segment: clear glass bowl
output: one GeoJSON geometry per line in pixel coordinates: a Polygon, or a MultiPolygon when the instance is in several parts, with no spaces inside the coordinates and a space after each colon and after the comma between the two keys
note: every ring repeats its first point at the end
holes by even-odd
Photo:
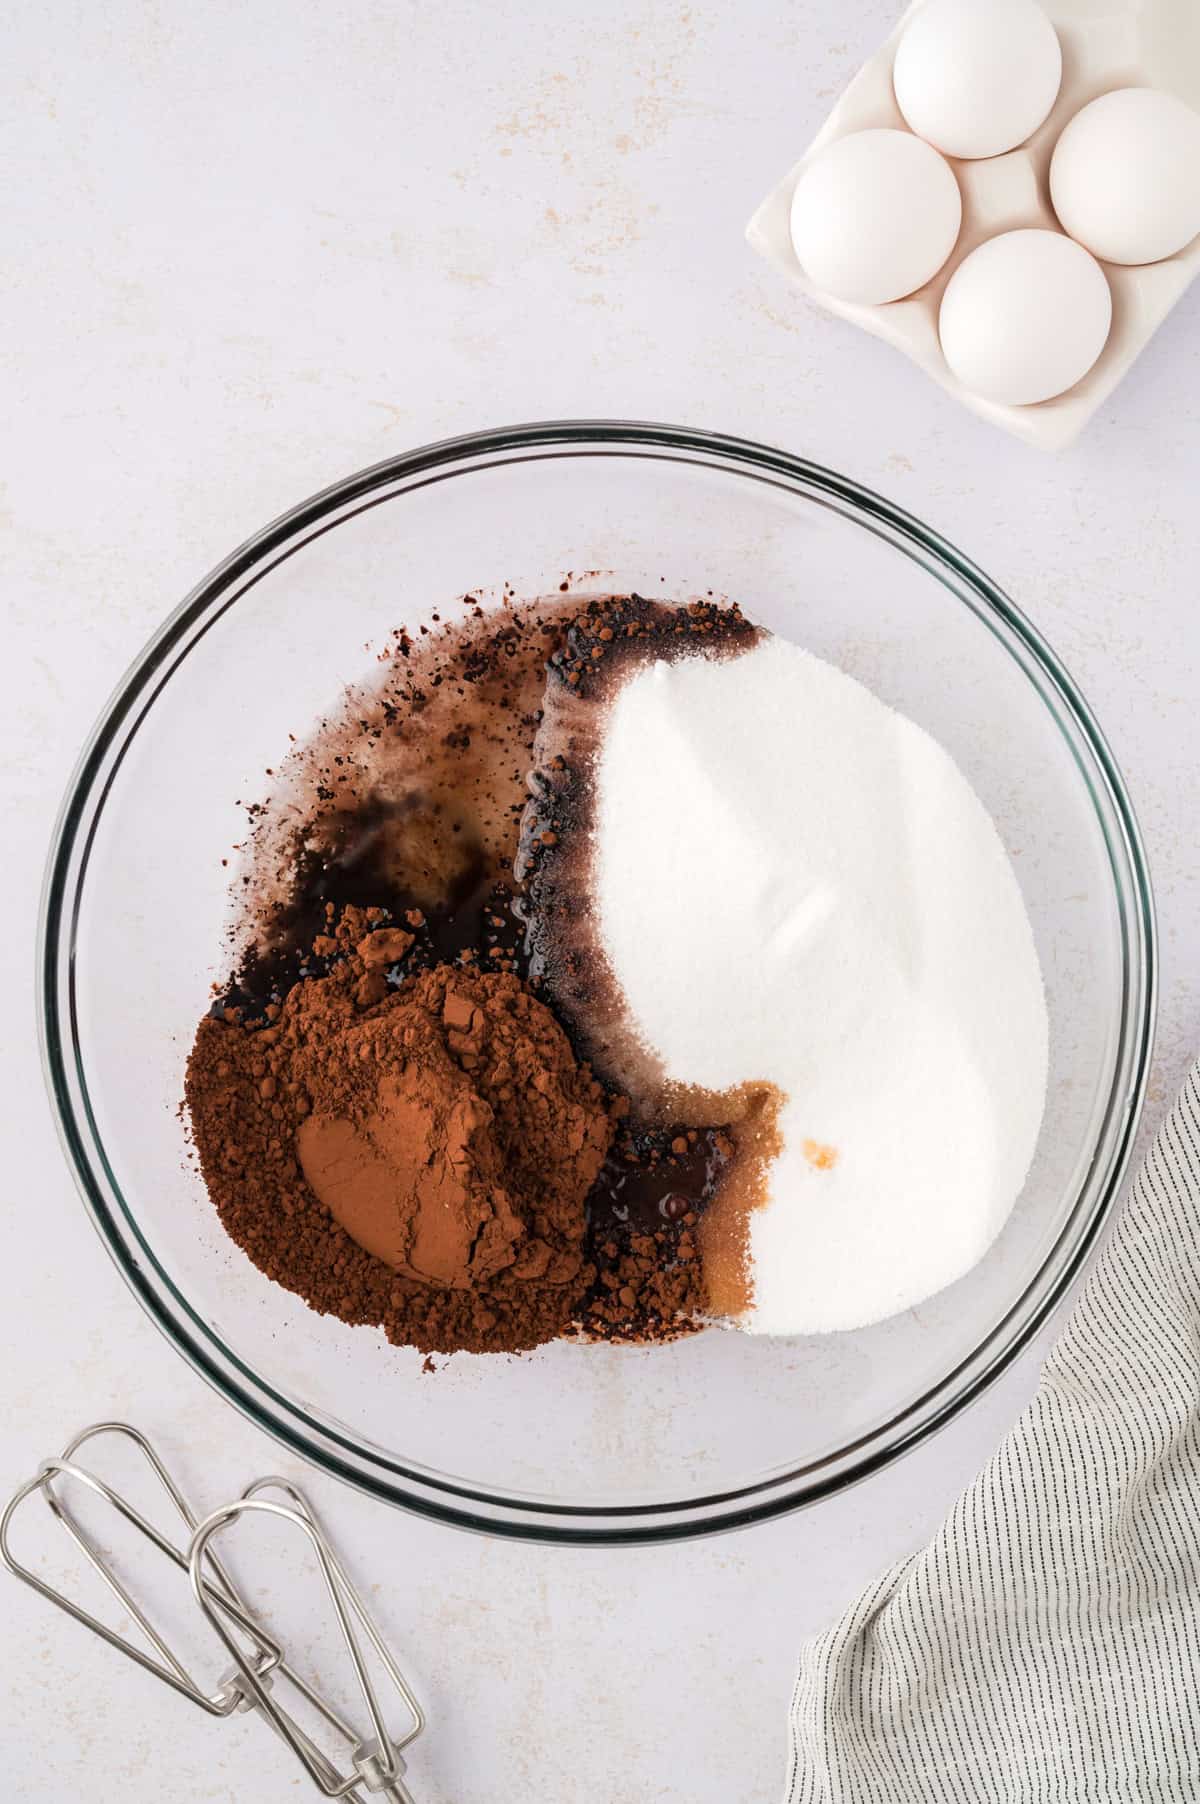
{"type": "Polygon", "coordinates": [[[881,498],[821,467],[752,443],[662,426],[581,422],[514,428],[441,443],[372,467],[300,505],[234,553],[173,614],[123,682],[78,765],[53,846],[44,906],[43,1023],[48,1078],[66,1147],[91,1216],[132,1289],[171,1342],[224,1396],[297,1453],[378,1497],[463,1526],[562,1541],[651,1541],[748,1524],[833,1492],[910,1448],[972,1400],[1030,1338],[1083,1261],[1113,1200],[1127,1159],[1146,1083],[1154,1009],[1154,936],[1149,879],[1129,798],[1101,735],[1067,674],[1015,606],[952,545],[881,498]],[[918,1308],[863,1332],[773,1341],[715,1330],[657,1349],[556,1343],[520,1359],[460,1356],[430,1377],[416,1352],[389,1347],[379,1333],[322,1318],[263,1277],[223,1234],[188,1156],[178,1107],[189,1040],[221,968],[230,850],[292,732],[304,736],[395,626],[454,614],[457,596],[510,586],[523,597],[553,591],[569,574],[575,592],[631,589],[679,599],[712,590],[852,673],[930,730],[954,755],[998,821],[1023,887],[1046,975],[1052,1038],[1048,1110],[1033,1173],[1004,1233],[974,1272],[918,1308]]]}

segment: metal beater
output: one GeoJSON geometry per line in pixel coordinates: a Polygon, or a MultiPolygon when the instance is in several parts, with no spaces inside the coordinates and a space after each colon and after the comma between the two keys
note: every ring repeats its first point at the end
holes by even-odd
{"type": "Polygon", "coordinates": [[[323,1796],[367,1803],[372,1796],[392,1804],[414,1804],[403,1780],[406,1765],[400,1754],[424,1728],[423,1712],[303,1494],[286,1480],[270,1476],[253,1482],[239,1497],[199,1519],[147,1438],[128,1424],[108,1421],[83,1430],[12,1497],[0,1518],[0,1558],[11,1573],[215,1719],[256,1710],[295,1754],[323,1796]],[[287,1662],[281,1643],[252,1615],[211,1544],[218,1534],[249,1513],[298,1529],[313,1548],[351,1663],[371,1730],[365,1738],[287,1662]],[[77,1484],[112,1508],[161,1554],[188,1573],[193,1600],[235,1663],[211,1693],[202,1690],[67,1506],[64,1493],[77,1484]],[[10,1527],[17,1510],[37,1492],[83,1556],[136,1622],[154,1652],[147,1654],[17,1560],[10,1548],[10,1527]],[[175,1546],[125,1498],[75,1460],[82,1446],[104,1435],[124,1438],[140,1451],[186,1529],[187,1541],[175,1546]],[[283,1706],[276,1695],[289,1687],[301,1696],[343,1745],[342,1769],[283,1706]],[[407,1712],[408,1726],[397,1735],[389,1729],[358,1637],[364,1635],[407,1712]]]}

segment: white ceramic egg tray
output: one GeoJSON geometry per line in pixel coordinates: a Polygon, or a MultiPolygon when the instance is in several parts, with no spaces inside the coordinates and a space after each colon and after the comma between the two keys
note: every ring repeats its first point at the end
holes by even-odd
{"type": "Polygon", "coordinates": [[[1103,353],[1084,378],[1064,394],[1031,406],[1008,406],[988,401],[967,390],[950,371],[940,349],[937,321],[942,294],[957,265],[982,242],[1004,231],[1026,227],[1059,228],[1048,195],[1048,169],[1053,148],[1066,123],[1086,104],[1111,89],[1139,85],[1168,89],[1200,109],[1200,0],[1044,0],[1060,38],[1063,60],[1062,85],[1053,109],[1037,132],[1016,150],[985,160],[948,159],[959,181],[963,205],[962,227],[952,256],[929,283],[906,298],[877,307],[846,303],[812,286],[795,256],[790,235],[790,205],[799,176],[816,154],[834,139],[877,126],[908,130],[894,98],[891,70],[897,45],[916,1],[885,43],[853,79],[801,159],[759,206],[746,230],[750,244],[823,307],[902,350],[974,413],[1047,450],[1067,447],[1120,380],[1200,269],[1200,237],[1171,258],[1141,267],[1103,264],[1113,294],[1113,325],[1103,353]]]}

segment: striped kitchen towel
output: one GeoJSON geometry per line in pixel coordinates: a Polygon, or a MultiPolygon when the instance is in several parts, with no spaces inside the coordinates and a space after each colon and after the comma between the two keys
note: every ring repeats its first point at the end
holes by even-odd
{"type": "Polygon", "coordinates": [[[1035,1399],[927,1548],[887,1573],[832,1629],[804,1645],[792,1706],[787,1804],[1060,1804],[1200,1801],[1200,1065],[1153,1144],[1117,1226],[1044,1369],[1035,1399]]]}

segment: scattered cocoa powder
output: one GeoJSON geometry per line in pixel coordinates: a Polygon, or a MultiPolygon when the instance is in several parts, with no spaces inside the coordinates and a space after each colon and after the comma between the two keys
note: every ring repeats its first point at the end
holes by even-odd
{"type": "Polygon", "coordinates": [[[246,908],[237,973],[195,1037],[185,1094],[205,1182],[226,1229],[266,1274],[346,1322],[381,1324],[390,1339],[429,1352],[522,1350],[564,1332],[615,1340],[665,1339],[693,1330],[708,1311],[709,1202],[745,1185],[723,1115],[631,1115],[620,1071],[591,1072],[596,987],[553,982],[536,916],[579,851],[585,794],[574,758],[545,761],[526,786],[549,697],[601,699],[630,659],[745,648],[757,632],[736,610],[701,601],[681,610],[633,596],[514,607],[417,640],[397,632],[376,697],[360,688],[296,757],[274,801],[252,804],[240,886],[246,908]]]}

